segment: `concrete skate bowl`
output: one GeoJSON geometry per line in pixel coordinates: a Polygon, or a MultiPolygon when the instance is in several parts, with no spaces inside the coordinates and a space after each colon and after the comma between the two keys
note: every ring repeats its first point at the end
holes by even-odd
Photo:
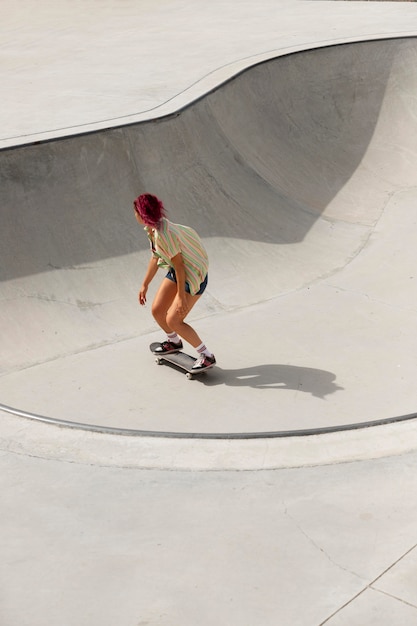
{"type": "Polygon", "coordinates": [[[338,45],[281,56],[248,68],[186,108],[162,119],[1,151],[1,365],[0,394],[3,410],[80,427],[134,433],[239,437],[296,434],[346,428],[413,416],[417,406],[415,317],[417,312],[415,223],[417,155],[417,39],[405,38],[338,45]],[[188,381],[176,370],[155,367],[147,344],[160,337],[149,310],[137,307],[137,292],[149,258],[147,240],[133,219],[132,199],[147,189],[164,199],[172,220],[194,226],[203,238],[211,259],[209,289],[191,316],[202,337],[215,350],[219,366],[196,381],[188,381]]]}

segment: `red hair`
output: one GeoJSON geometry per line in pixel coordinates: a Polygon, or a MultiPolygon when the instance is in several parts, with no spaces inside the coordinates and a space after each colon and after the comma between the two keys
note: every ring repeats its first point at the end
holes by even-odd
{"type": "Polygon", "coordinates": [[[145,225],[157,228],[161,220],[166,214],[164,206],[161,200],[157,196],[147,193],[145,193],[136,198],[133,203],[135,209],[142,219],[145,225]]]}

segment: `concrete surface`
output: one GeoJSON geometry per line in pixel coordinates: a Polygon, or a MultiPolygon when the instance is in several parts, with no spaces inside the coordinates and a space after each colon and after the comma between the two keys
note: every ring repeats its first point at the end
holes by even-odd
{"type": "Polygon", "coordinates": [[[0,543],[1,615],[3,626],[42,626],[46,623],[58,623],[64,626],[214,625],[305,626],[414,626],[417,622],[417,603],[415,590],[417,533],[416,517],[417,453],[386,459],[308,468],[250,472],[188,472],[129,469],[58,461],[5,452],[0,455],[2,506],[0,543]]]}
{"type": "Polygon", "coordinates": [[[416,145],[417,37],[339,45],[291,54],[256,65],[176,115],[161,120],[1,151],[2,250],[3,254],[1,324],[6,330],[2,345],[0,392],[3,405],[56,419],[118,429],[197,433],[297,431],[340,426],[413,414],[417,408],[415,324],[417,311],[415,225],[417,149],[416,145]],[[136,295],[150,255],[146,238],[133,219],[132,199],[147,189],[164,198],[173,220],[192,225],[202,235],[210,256],[210,286],[192,316],[198,331],[217,356],[218,368],[192,383],[168,367],[156,368],[147,345],[160,337],[148,309],[139,310],[136,295]],[[215,410],[198,410],[214,403],[215,410]]]}
{"type": "Polygon", "coordinates": [[[27,410],[108,426],[190,431],[185,438],[120,435],[64,428],[0,411],[0,554],[0,623],[5,626],[85,626],[273,626],[417,626],[416,571],[416,420],[339,432],[251,439],[201,439],[190,436],[198,430],[236,434],[254,429],[314,430],[415,411],[415,271],[415,39],[368,43],[305,52],[251,69],[171,120],[105,132],[106,127],[175,111],[255,61],[334,43],[417,33],[415,3],[288,1],[238,3],[222,2],[35,2],[9,3],[2,4],[2,148],[94,129],[101,133],[1,153],[1,401],[27,410]],[[146,182],[166,197],[175,216],[196,219],[212,255],[210,293],[195,316],[219,356],[218,373],[204,382],[187,382],[169,368],[153,369],[146,345],[157,336],[148,311],[137,311],[136,292],[145,261],[145,244],[130,215],[131,200],[146,182]],[[223,256],[244,245],[243,284],[223,256]],[[280,107],[275,116],[266,106],[272,99],[280,107]],[[267,74],[284,79],[279,91],[267,74]],[[169,395],[181,410],[169,412],[169,395]]]}
{"type": "Polygon", "coordinates": [[[369,3],[302,0],[263,0],[261,5],[249,0],[239,1],[239,15],[235,15],[235,3],[228,0],[213,0],[209,3],[192,3],[188,0],[125,0],[121,3],[86,0],[74,4],[73,0],[22,0],[17,4],[11,0],[3,0],[1,49],[2,53],[2,106],[0,110],[1,147],[65,135],[148,119],[175,111],[253,62],[286,52],[351,40],[372,39],[386,36],[415,34],[416,7],[409,3],[369,3]]]}

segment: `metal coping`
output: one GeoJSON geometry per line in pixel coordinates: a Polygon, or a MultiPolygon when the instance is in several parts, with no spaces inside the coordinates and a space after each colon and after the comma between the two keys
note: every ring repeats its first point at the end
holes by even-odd
{"type": "Polygon", "coordinates": [[[97,433],[123,436],[177,439],[227,440],[269,439],[276,438],[287,438],[302,437],[355,430],[360,430],[395,423],[409,421],[417,418],[417,413],[363,422],[326,427],[306,429],[282,431],[219,433],[172,432],[130,429],[111,427],[61,420],[24,411],[0,403],[0,411],[20,417],[61,427],[75,429],[97,433]]]}

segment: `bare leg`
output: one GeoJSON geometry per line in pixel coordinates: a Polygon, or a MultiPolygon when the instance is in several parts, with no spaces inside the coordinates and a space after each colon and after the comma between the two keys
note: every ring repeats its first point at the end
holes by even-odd
{"type": "Polygon", "coordinates": [[[200,298],[200,296],[192,296],[186,292],[185,297],[186,310],[185,314],[178,311],[177,292],[177,284],[165,277],[155,297],[152,307],[152,313],[156,321],[163,330],[167,333],[176,332],[186,341],[195,348],[199,346],[202,342],[195,330],[188,324],[184,322],[185,318],[200,298]]]}
{"type": "Polygon", "coordinates": [[[186,310],[185,314],[182,314],[178,311],[177,298],[175,298],[169,310],[168,310],[166,319],[169,326],[179,335],[193,347],[196,348],[201,345],[202,342],[199,336],[193,328],[188,324],[184,322],[184,318],[186,317],[197,302],[201,296],[192,296],[186,292],[185,300],[186,304],[186,310]]]}
{"type": "Polygon", "coordinates": [[[172,281],[165,278],[162,282],[153,301],[152,308],[152,315],[161,328],[167,333],[171,333],[174,329],[167,324],[167,313],[175,298],[177,293],[177,285],[172,281]]]}

